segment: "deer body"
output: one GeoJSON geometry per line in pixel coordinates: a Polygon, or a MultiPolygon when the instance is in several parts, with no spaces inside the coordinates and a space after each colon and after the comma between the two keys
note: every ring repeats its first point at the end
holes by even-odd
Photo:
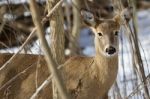
{"type": "Polygon", "coordinates": [[[107,95],[108,91],[114,82],[116,78],[118,67],[117,63],[118,65],[117,57],[114,57],[114,59],[106,59],[103,57],[93,57],[89,58],[85,57],[74,57],[66,63],[65,72],[67,77],[65,78],[66,84],[68,86],[66,86],[70,93],[74,98],[75,99],[107,99],[107,95]]]}
{"type": "MultiPolygon", "coordinates": [[[[93,57],[75,57],[71,59],[66,62],[64,68],[63,67],[64,78],[67,86],[66,86],[70,93],[74,98],[75,99],[108,99],[108,97],[107,95],[110,88],[114,82],[116,78],[118,69],[118,31],[120,27],[120,26],[115,19],[113,20],[102,20],[98,21],[97,19],[97,23],[93,23],[95,19],[91,19],[94,18],[91,16],[90,20],[85,20],[88,25],[91,25],[91,27],[95,35],[95,43],[96,55],[93,57]]],[[[85,15],[90,13],[87,12],[83,12],[85,15]]]]}
{"type": "MultiPolygon", "coordinates": [[[[77,57],[73,57],[67,61],[62,69],[62,73],[65,80],[66,87],[68,91],[71,95],[73,99],[106,99],[103,97],[107,97],[107,94],[115,79],[117,74],[117,57],[113,57],[115,58],[110,60],[98,57],[98,59],[95,57],[87,57],[75,56],[77,57]],[[108,64],[104,61],[109,61],[109,64],[108,64]],[[102,67],[105,66],[104,68],[102,67]]],[[[26,99],[30,98],[32,94],[36,91],[36,84],[37,82],[37,86],[41,85],[44,80],[48,77],[49,73],[46,65],[44,59],[43,61],[43,56],[39,56],[41,57],[41,59],[37,59],[40,58],[36,55],[29,55],[19,54],[14,62],[13,62],[9,64],[13,67],[8,70],[0,72],[0,85],[1,87],[5,84],[11,79],[24,70],[24,69],[29,68],[29,69],[24,72],[15,79],[11,81],[11,83],[0,89],[0,98],[17,99],[26,99]],[[36,72],[38,73],[36,79],[36,72]],[[20,61],[24,59],[24,62],[20,61]],[[39,62],[37,61],[40,60],[39,62]]],[[[43,99],[43,97],[45,97],[44,99],[52,99],[52,93],[51,84],[48,85],[50,86],[48,86],[42,90],[43,91],[39,93],[38,99],[43,99]]],[[[4,59],[0,61],[1,66],[13,55],[7,54],[0,54],[0,59],[4,59]]]]}

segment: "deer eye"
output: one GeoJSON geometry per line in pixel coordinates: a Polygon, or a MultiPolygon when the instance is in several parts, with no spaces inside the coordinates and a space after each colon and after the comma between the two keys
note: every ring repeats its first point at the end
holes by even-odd
{"type": "Polygon", "coordinates": [[[118,33],[120,32],[116,31],[115,31],[114,35],[117,36],[118,36],[118,33]]]}
{"type": "Polygon", "coordinates": [[[100,32],[99,31],[98,36],[102,36],[102,33],[100,32]]]}

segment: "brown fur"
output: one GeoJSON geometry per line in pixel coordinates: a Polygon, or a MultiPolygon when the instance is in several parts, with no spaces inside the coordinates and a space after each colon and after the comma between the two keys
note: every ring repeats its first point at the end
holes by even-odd
{"type": "MultiPolygon", "coordinates": [[[[64,76],[65,82],[67,86],[66,86],[70,94],[71,94],[73,98],[71,99],[98,99],[103,96],[107,93],[110,87],[114,81],[115,77],[112,76],[116,76],[116,73],[112,75],[112,73],[110,77],[111,72],[116,72],[117,67],[117,63],[114,59],[106,60],[108,59],[104,60],[110,62],[110,64],[115,64],[115,69],[112,65],[108,69],[108,64],[102,64],[105,65],[105,68],[100,68],[95,65],[95,59],[92,57],[83,57],[75,56],[77,57],[73,57],[66,62],[62,72],[64,76]],[[106,78],[101,77],[100,75],[102,75],[106,77],[106,78]],[[110,72],[106,72],[107,71],[108,71],[110,72]],[[108,82],[110,83],[105,83],[108,82]]],[[[7,82],[14,77],[19,73],[23,71],[24,69],[29,68],[26,72],[23,73],[19,76],[13,81],[0,90],[0,98],[13,99],[29,99],[34,92],[35,92],[36,86],[36,82],[38,83],[38,87],[49,75],[47,67],[44,60],[43,61],[43,56],[40,56],[41,57],[39,60],[39,55],[29,55],[19,54],[15,60],[7,66],[9,66],[13,67],[8,70],[0,72],[0,81],[1,88],[7,82]],[[36,72],[38,72],[38,76],[36,80],[36,72]]],[[[51,84],[48,85],[50,86],[48,86],[41,91],[38,97],[38,99],[48,99],[52,99],[52,95],[51,84]]],[[[0,54],[0,59],[4,59],[0,61],[1,67],[11,56],[11,54],[0,54]]],[[[102,63],[97,63],[100,64],[102,63]]]]}
{"type": "Polygon", "coordinates": [[[64,69],[66,70],[64,70],[66,74],[65,75],[66,86],[68,90],[73,97],[73,99],[104,99],[105,95],[107,96],[108,91],[112,85],[116,77],[117,73],[118,66],[117,65],[117,57],[116,57],[113,59],[109,59],[101,57],[99,57],[98,61],[93,57],[90,58],[86,57],[74,57],[66,63],[66,67],[64,69]]]}
{"type": "Polygon", "coordinates": [[[105,48],[108,46],[114,46],[118,52],[118,38],[114,33],[119,30],[120,26],[117,20],[111,19],[109,20],[97,21],[95,22],[99,25],[90,25],[95,35],[95,41],[96,55],[93,57],[86,57],[80,56],[74,57],[67,61],[63,69],[63,73],[66,85],[67,88],[73,99],[108,99],[108,92],[115,80],[117,75],[118,67],[118,55],[116,54],[112,56],[106,56],[105,53],[105,48]],[[101,32],[103,36],[99,36],[98,33],[101,32]]]}
{"type": "MultiPolygon", "coordinates": [[[[29,99],[34,92],[35,92],[36,87],[36,83],[37,81],[37,86],[40,86],[44,80],[48,77],[49,73],[47,69],[48,69],[45,61],[43,58],[43,56],[33,55],[31,55],[19,54],[12,62],[7,65],[10,68],[4,71],[1,71],[0,74],[0,99],[29,99]],[[20,72],[20,74],[17,78],[12,81],[7,85],[2,88],[3,85],[5,84],[14,77],[19,74],[20,72]],[[21,72],[27,68],[28,68],[25,72],[21,72]],[[36,78],[36,72],[38,72],[37,79],[36,78]]],[[[38,99],[43,99],[44,96],[44,99],[52,99],[51,83],[49,86],[43,89],[40,93],[38,99]]],[[[13,55],[11,54],[0,54],[0,67],[13,55]]]]}

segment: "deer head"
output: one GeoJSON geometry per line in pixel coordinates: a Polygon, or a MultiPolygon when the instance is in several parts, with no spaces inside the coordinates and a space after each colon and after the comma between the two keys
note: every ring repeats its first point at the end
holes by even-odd
{"type": "Polygon", "coordinates": [[[85,10],[83,10],[82,9],[81,14],[83,17],[84,22],[90,27],[95,35],[95,42],[96,54],[101,54],[105,56],[110,57],[117,55],[118,51],[118,46],[119,44],[118,39],[120,27],[124,22],[128,22],[131,17],[131,16],[128,11],[128,9],[123,10],[120,14],[118,14],[111,19],[100,19],[90,12],[85,10]]]}

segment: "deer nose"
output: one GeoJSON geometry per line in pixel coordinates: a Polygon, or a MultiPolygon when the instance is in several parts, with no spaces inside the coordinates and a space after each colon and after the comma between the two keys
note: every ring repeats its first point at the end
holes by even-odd
{"type": "Polygon", "coordinates": [[[106,51],[106,53],[110,55],[115,53],[116,51],[116,49],[114,47],[110,46],[108,47],[107,47],[105,51],[106,51]]]}

